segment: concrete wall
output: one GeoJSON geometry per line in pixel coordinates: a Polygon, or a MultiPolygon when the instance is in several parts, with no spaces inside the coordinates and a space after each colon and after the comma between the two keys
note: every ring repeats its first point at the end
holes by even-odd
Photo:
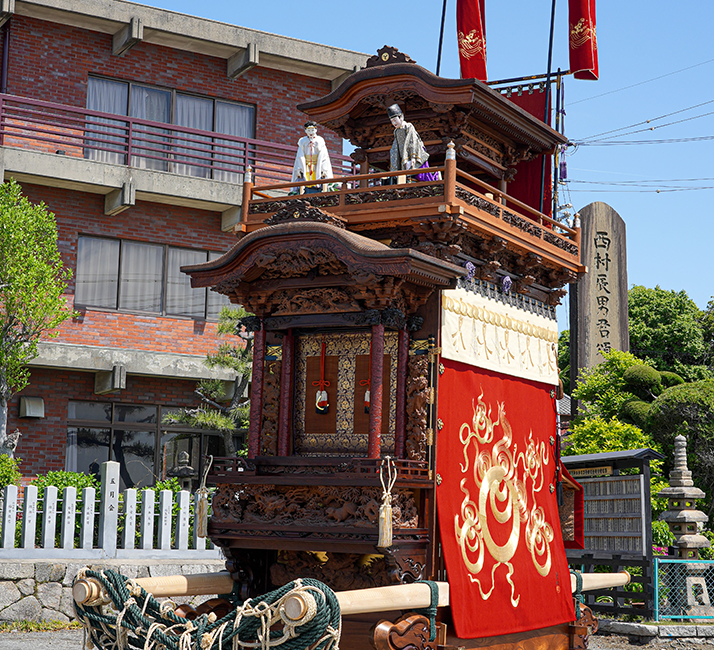
{"type": "MultiPolygon", "coordinates": [[[[22,620],[42,621],[49,620],[68,622],[74,618],[74,608],[71,590],[72,583],[78,571],[85,565],[64,562],[0,561],[0,623],[22,620]]],[[[113,569],[130,578],[155,577],[182,574],[190,574],[221,571],[225,569],[223,561],[204,564],[176,564],[168,562],[154,561],[150,564],[142,563],[129,563],[116,561],[88,566],[94,570],[113,569]]],[[[171,599],[179,604],[185,602],[196,605],[215,596],[198,596],[193,598],[179,598],[171,599]]]]}
{"type": "MultiPolygon", "coordinates": [[[[8,93],[85,108],[86,104],[87,80],[90,73],[115,79],[149,84],[217,98],[254,104],[256,108],[256,138],[293,145],[304,134],[302,125],[308,117],[296,110],[296,105],[328,94],[332,90],[330,81],[257,66],[235,81],[226,77],[226,59],[141,42],[121,57],[112,55],[112,35],[45,21],[25,16],[16,15],[11,18],[11,31],[8,85],[8,93]]],[[[321,132],[332,152],[341,153],[341,138],[324,128],[321,132]]]]}

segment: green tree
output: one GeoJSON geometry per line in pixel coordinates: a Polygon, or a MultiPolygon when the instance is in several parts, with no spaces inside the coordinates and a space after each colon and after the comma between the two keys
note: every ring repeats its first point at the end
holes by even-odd
{"type": "Polygon", "coordinates": [[[253,334],[246,331],[245,324],[256,317],[241,308],[230,308],[224,307],[219,316],[218,335],[234,335],[240,339],[239,345],[223,341],[215,353],[207,355],[206,365],[212,368],[227,368],[236,373],[232,398],[226,401],[221,380],[201,380],[195,390],[202,402],[197,407],[182,409],[164,416],[164,424],[187,424],[191,427],[218,431],[222,435],[226,455],[233,456],[243,452],[236,449],[233,439],[234,433],[239,429],[247,427],[249,414],[249,399],[246,394],[252,371],[252,358],[253,334]]]}
{"type": "Polygon", "coordinates": [[[579,375],[577,387],[572,392],[573,398],[579,401],[581,411],[576,421],[581,422],[586,419],[599,417],[607,421],[619,416],[625,404],[634,400],[640,399],[637,394],[640,389],[639,380],[634,384],[627,383],[633,369],[644,365],[650,367],[630,353],[613,350],[603,355],[605,360],[593,368],[582,370],[579,375]]]}
{"type": "Polygon", "coordinates": [[[22,195],[20,186],[12,181],[0,185],[0,447],[5,446],[7,435],[7,405],[12,396],[26,386],[29,380],[28,362],[37,356],[37,345],[42,336],[50,337],[57,334],[53,330],[73,314],[63,295],[72,272],[64,267],[57,246],[58,238],[55,217],[43,204],[35,205],[22,195]]]}
{"type": "Polygon", "coordinates": [[[566,394],[570,394],[571,389],[570,382],[570,334],[569,330],[564,330],[559,334],[558,343],[558,363],[559,377],[563,385],[563,389],[566,394]]]}
{"type": "Polygon", "coordinates": [[[714,377],[712,370],[708,365],[708,352],[702,313],[684,291],[667,291],[657,286],[653,289],[635,285],[629,290],[628,299],[630,349],[635,356],[648,362],[658,370],[675,372],[680,375],[687,381],[695,381],[714,377]]]}

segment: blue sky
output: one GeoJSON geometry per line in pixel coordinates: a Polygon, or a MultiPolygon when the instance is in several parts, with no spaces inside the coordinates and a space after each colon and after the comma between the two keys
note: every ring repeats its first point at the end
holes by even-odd
{"type": "MultiPolygon", "coordinates": [[[[617,139],[631,141],[685,139],[709,136],[713,139],[674,143],[595,146],[581,143],[568,157],[569,194],[560,203],[572,203],[577,210],[594,201],[605,201],[627,222],[628,284],[685,291],[703,309],[714,292],[714,218],[710,204],[714,197],[714,92],[711,81],[714,71],[714,48],[711,44],[711,26],[714,22],[714,4],[707,0],[692,0],[678,5],[662,0],[599,0],[597,8],[600,81],[580,81],[565,77],[565,133],[573,142],[583,142],[594,135],[617,129],[617,139]],[[646,130],[680,120],[688,120],[653,130],[646,130]]],[[[323,0],[254,2],[217,0],[202,5],[183,0],[149,0],[143,3],[265,31],[372,54],[385,44],[393,45],[431,71],[435,71],[442,0],[411,2],[378,2],[372,0],[350,3],[323,0]]],[[[546,72],[551,0],[486,0],[486,14],[489,79],[500,79],[546,72]]],[[[448,1],[441,76],[459,77],[455,30],[455,0],[448,1]]],[[[557,0],[553,67],[568,68],[567,0],[557,0]]],[[[567,308],[560,308],[561,328],[567,327],[567,308]]]]}

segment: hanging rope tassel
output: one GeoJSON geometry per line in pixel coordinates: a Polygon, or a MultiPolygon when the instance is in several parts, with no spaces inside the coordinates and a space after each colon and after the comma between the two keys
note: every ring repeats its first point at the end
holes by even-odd
{"type": "Polygon", "coordinates": [[[330,386],[330,382],[325,379],[325,365],[326,347],[325,336],[323,333],[321,349],[321,377],[319,381],[313,382],[313,386],[317,387],[315,407],[318,414],[327,414],[329,409],[328,395],[325,389],[330,386]]]}
{"type": "Polygon", "coordinates": [[[213,459],[212,454],[209,458],[208,463],[204,471],[201,483],[196,493],[195,509],[196,533],[199,538],[207,538],[208,512],[208,490],[206,487],[206,479],[212,465],[213,459]]]}
{"type": "Polygon", "coordinates": [[[379,509],[379,536],[377,546],[380,548],[391,548],[393,536],[392,502],[392,490],[396,481],[397,475],[397,470],[391,457],[387,456],[382,461],[380,465],[380,481],[383,488],[382,503],[379,509]],[[384,471],[386,463],[386,482],[384,471]]]}

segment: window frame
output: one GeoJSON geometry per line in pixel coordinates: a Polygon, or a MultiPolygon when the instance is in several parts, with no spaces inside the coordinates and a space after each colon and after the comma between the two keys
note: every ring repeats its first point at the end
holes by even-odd
{"type": "MultiPolygon", "coordinates": [[[[210,132],[220,139],[220,136],[230,135],[214,131],[217,119],[217,103],[220,102],[252,109],[252,135],[246,139],[254,140],[257,136],[258,113],[258,104],[210,95],[205,95],[194,92],[180,90],[166,86],[119,78],[92,73],[87,75],[87,86],[92,78],[119,83],[123,83],[128,85],[126,112],[122,114],[116,114],[120,117],[131,118],[130,112],[132,103],[133,86],[150,88],[170,93],[170,104],[169,117],[170,121],[166,125],[182,127],[176,124],[176,98],[178,94],[211,101],[213,106],[212,115],[212,127],[210,132]]],[[[221,147],[220,143],[211,142],[212,150],[212,157],[216,155],[215,147],[221,147]]],[[[222,171],[211,168],[209,179],[213,179],[214,174],[222,171]]],[[[85,107],[87,108],[88,92],[85,98],[85,107]]],[[[190,163],[182,162],[177,164],[190,165],[190,163]]],[[[133,158],[137,154],[132,154],[133,158]]]]}
{"type": "MultiPolygon", "coordinates": [[[[220,256],[225,253],[208,249],[177,246],[147,241],[127,239],[92,234],[78,233],[77,250],[81,239],[90,239],[114,241],[119,242],[119,250],[116,280],[116,293],[114,301],[115,307],[111,307],[94,305],[89,302],[82,302],[77,299],[77,284],[75,283],[74,303],[76,307],[94,310],[157,316],[180,319],[188,319],[196,321],[218,322],[218,313],[215,318],[209,316],[209,298],[211,289],[207,287],[202,289],[204,293],[203,308],[203,316],[174,313],[167,310],[167,304],[169,273],[169,251],[173,249],[204,253],[205,257],[204,263],[210,260],[212,254],[220,256]],[[120,308],[122,277],[122,267],[124,243],[139,244],[162,248],[162,273],[160,299],[161,305],[161,311],[151,311],[120,308]]],[[[77,256],[75,272],[75,278],[79,276],[79,256],[77,256]]],[[[201,290],[192,288],[192,291],[201,290]]]]}

